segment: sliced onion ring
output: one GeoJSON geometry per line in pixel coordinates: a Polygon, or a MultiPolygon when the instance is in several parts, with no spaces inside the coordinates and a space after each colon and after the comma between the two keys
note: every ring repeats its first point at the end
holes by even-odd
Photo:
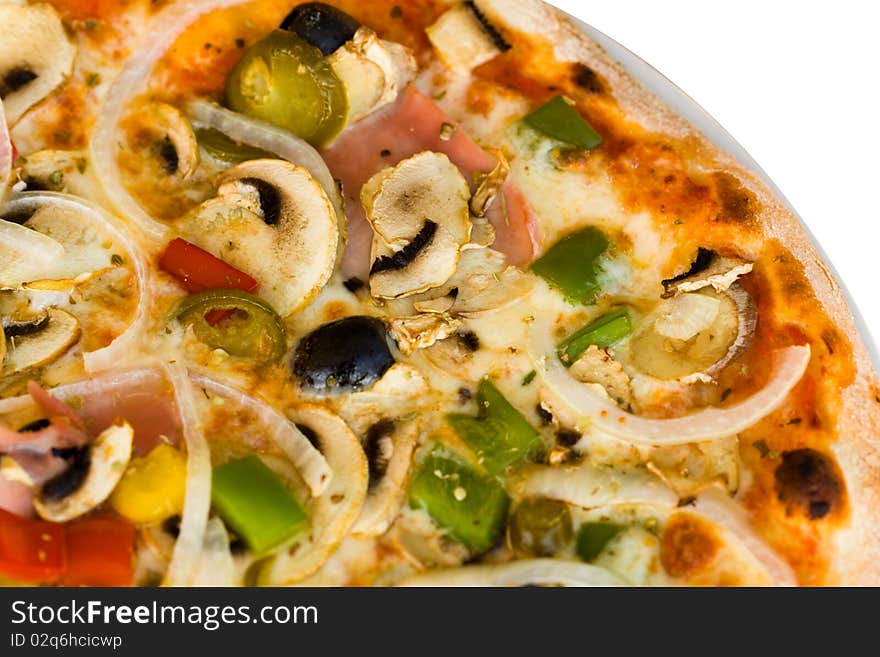
{"type": "Polygon", "coordinates": [[[147,80],[155,65],[186,29],[204,14],[245,3],[250,0],[194,0],[190,2],[175,2],[168,5],[155,15],[145,31],[149,36],[144,47],[130,57],[108,91],[105,102],[97,118],[90,145],[91,157],[95,170],[103,172],[100,178],[106,196],[116,211],[133,222],[150,237],[161,242],[169,231],[167,227],[153,219],[130,194],[122,183],[115,153],[118,139],[118,127],[126,106],[147,80]]]}
{"type": "Polygon", "coordinates": [[[43,206],[52,206],[77,210],[102,227],[125,252],[137,278],[138,300],[136,314],[129,326],[108,345],[95,351],[82,353],[86,372],[92,373],[117,367],[139,351],[141,338],[152,311],[153,304],[152,287],[149,283],[149,270],[142,247],[124,222],[92,203],[72,195],[50,192],[26,192],[18,195],[5,206],[4,212],[29,212],[43,206]]]}
{"type": "Polygon", "coordinates": [[[0,204],[2,204],[11,180],[12,152],[12,147],[4,110],[2,100],[0,98],[0,204]]]}
{"type": "Polygon", "coordinates": [[[745,400],[728,408],[707,408],[683,417],[668,419],[648,419],[623,411],[611,400],[573,378],[557,357],[550,327],[546,322],[536,322],[530,329],[530,352],[535,368],[552,397],[572,410],[584,423],[588,423],[609,434],[639,444],[657,446],[679,445],[731,436],[745,430],[779,407],[804,374],[810,359],[811,350],[808,345],[787,347],[776,351],[773,355],[774,366],[770,379],[762,389],[745,400]]]}
{"type": "Polygon", "coordinates": [[[656,476],[644,470],[625,473],[608,468],[598,468],[585,461],[571,466],[536,466],[515,477],[514,489],[524,496],[545,497],[585,508],[591,508],[616,504],[649,504],[668,508],[675,507],[679,497],[656,476]]]}
{"type": "Polygon", "coordinates": [[[187,451],[187,466],[185,498],[179,533],[163,584],[170,586],[190,586],[198,573],[198,565],[201,559],[211,502],[211,456],[194,396],[193,385],[185,368],[180,364],[165,365],[165,372],[173,386],[175,399],[180,415],[183,435],[187,451]]]}
{"type": "Polygon", "coordinates": [[[626,586],[626,582],[607,570],[593,565],[571,561],[551,559],[530,559],[499,564],[466,566],[452,569],[432,571],[406,579],[397,586],[408,587],[518,587],[534,585],[577,587],[593,587],[626,586]]]}
{"type": "Polygon", "coordinates": [[[328,195],[341,223],[345,218],[342,199],[337,185],[327,165],[317,150],[305,141],[286,131],[265,122],[247,117],[205,100],[195,100],[188,105],[188,113],[198,122],[221,132],[235,141],[246,144],[277,155],[281,158],[307,169],[328,195]]]}
{"type": "Polygon", "coordinates": [[[716,485],[705,488],[696,498],[692,507],[683,507],[681,511],[692,512],[702,516],[726,530],[738,539],[762,565],[776,586],[797,586],[797,580],[790,566],[759,536],[751,525],[742,508],[737,505],[729,495],[716,485]]]}
{"type": "Polygon", "coordinates": [[[313,495],[317,496],[324,492],[330,483],[333,473],[324,456],[316,449],[296,426],[281,413],[262,401],[235,388],[201,374],[192,375],[193,382],[209,392],[225,398],[244,409],[254,414],[259,421],[263,423],[271,438],[293,464],[313,495]]]}

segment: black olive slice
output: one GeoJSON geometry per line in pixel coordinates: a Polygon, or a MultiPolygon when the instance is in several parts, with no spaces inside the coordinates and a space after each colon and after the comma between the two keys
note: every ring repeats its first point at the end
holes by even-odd
{"type": "Polygon", "coordinates": [[[324,55],[330,55],[352,38],[360,27],[360,23],[350,15],[341,10],[327,4],[319,2],[311,2],[296,6],[281,23],[281,29],[293,32],[303,39],[321,50],[324,55]]]}
{"type": "Polygon", "coordinates": [[[375,317],[355,316],[338,320],[324,325],[305,336],[300,342],[293,354],[291,368],[294,375],[304,386],[320,391],[339,389],[362,389],[378,381],[395,362],[389,347],[385,323],[375,317]]]}
{"type": "Polygon", "coordinates": [[[88,445],[74,450],[66,459],[69,464],[66,470],[44,484],[41,490],[41,497],[45,500],[58,501],[74,493],[82,484],[88,474],[91,461],[91,454],[88,445]]]}

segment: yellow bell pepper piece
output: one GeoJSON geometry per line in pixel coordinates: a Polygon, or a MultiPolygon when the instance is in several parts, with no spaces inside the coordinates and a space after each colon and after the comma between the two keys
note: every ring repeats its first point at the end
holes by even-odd
{"type": "Polygon", "coordinates": [[[158,522],[182,512],[184,503],[186,472],[186,456],[166,443],[154,448],[148,455],[132,460],[126,472],[112,494],[110,504],[116,512],[136,523],[147,523],[158,522]]]}

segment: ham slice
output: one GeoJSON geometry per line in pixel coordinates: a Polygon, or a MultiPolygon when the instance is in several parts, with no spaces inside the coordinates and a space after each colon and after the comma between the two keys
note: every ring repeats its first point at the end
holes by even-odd
{"type": "MultiPolygon", "coordinates": [[[[335,178],[342,181],[348,216],[348,239],[341,269],[345,275],[366,279],[370,266],[370,249],[372,233],[359,198],[361,188],[374,174],[415,154],[427,150],[444,153],[458,166],[466,177],[473,182],[474,173],[489,173],[497,163],[494,157],[485,151],[451,120],[435,102],[410,85],[396,102],[348,129],[322,154],[335,178]],[[456,127],[448,140],[440,138],[444,122],[456,127]]],[[[498,235],[492,247],[506,254],[508,263],[519,265],[529,262],[536,253],[534,222],[523,196],[509,180],[502,186],[503,202],[500,197],[494,201],[487,214],[498,235]]]]}

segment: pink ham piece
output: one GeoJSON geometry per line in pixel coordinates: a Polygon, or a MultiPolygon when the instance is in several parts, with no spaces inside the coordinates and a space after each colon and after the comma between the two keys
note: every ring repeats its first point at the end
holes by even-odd
{"type": "MultiPolygon", "coordinates": [[[[498,163],[458,126],[448,140],[441,138],[443,123],[455,125],[437,104],[411,85],[395,103],[348,129],[322,154],[334,176],[342,181],[348,215],[348,239],[341,269],[345,275],[366,279],[370,266],[370,248],[372,233],[359,198],[361,188],[374,174],[415,154],[427,150],[445,153],[471,181],[475,173],[489,173],[498,163]]],[[[509,180],[502,187],[504,203],[497,199],[486,213],[498,233],[492,247],[506,254],[508,263],[518,265],[526,264],[535,256],[537,243],[532,217],[523,196],[509,180]]]]}

